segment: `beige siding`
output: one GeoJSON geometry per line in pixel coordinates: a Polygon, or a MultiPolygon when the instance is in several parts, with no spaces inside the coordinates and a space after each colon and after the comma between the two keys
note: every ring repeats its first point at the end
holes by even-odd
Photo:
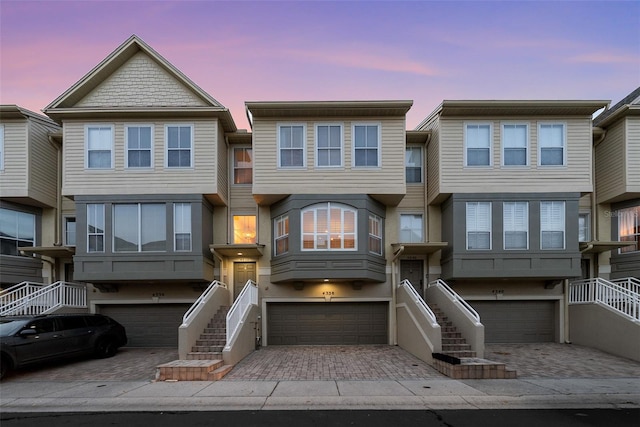
{"type": "Polygon", "coordinates": [[[253,190],[255,194],[315,194],[320,193],[349,194],[354,192],[374,194],[404,194],[406,189],[404,168],[405,146],[405,122],[403,117],[390,119],[386,118],[367,117],[347,121],[327,120],[323,118],[286,121],[256,119],[254,123],[254,181],[253,190]],[[306,166],[302,169],[277,169],[277,123],[302,123],[306,125],[306,166]],[[372,123],[381,124],[381,168],[352,168],[352,123],[372,123]],[[343,127],[343,167],[335,168],[319,168],[315,166],[315,123],[341,123],[343,127]]]}
{"type": "Polygon", "coordinates": [[[598,203],[602,203],[611,199],[625,192],[624,184],[625,180],[624,161],[624,140],[625,136],[623,120],[608,128],[605,139],[595,147],[597,198],[598,203]]]}
{"type": "Polygon", "coordinates": [[[135,106],[139,107],[194,106],[207,106],[206,103],[162,68],[153,60],[144,53],[141,52],[135,55],[97,87],[75,105],[79,107],[130,107],[135,106]]]}
{"type": "Polygon", "coordinates": [[[403,209],[410,208],[416,208],[425,209],[425,185],[407,184],[406,195],[400,203],[398,207],[403,209]]]}
{"type": "Polygon", "coordinates": [[[24,121],[8,121],[1,124],[4,128],[4,170],[0,171],[0,194],[4,197],[27,197],[28,182],[27,173],[28,169],[27,162],[27,120],[24,121]]]}
{"type": "Polygon", "coordinates": [[[218,134],[216,140],[218,141],[217,148],[217,159],[220,159],[217,163],[217,173],[218,193],[224,202],[228,202],[229,196],[229,163],[227,160],[229,156],[228,153],[232,150],[229,150],[225,140],[224,132],[221,126],[218,126],[217,132],[218,134]]]}
{"type": "Polygon", "coordinates": [[[29,165],[28,169],[30,178],[29,183],[29,196],[51,207],[55,207],[57,203],[58,185],[58,148],[49,141],[48,132],[56,129],[51,126],[46,126],[36,121],[30,121],[29,134],[29,144],[30,148],[29,157],[29,165]]]}
{"type": "Polygon", "coordinates": [[[589,118],[573,118],[569,119],[504,117],[499,120],[454,119],[442,118],[439,141],[441,168],[439,193],[526,192],[557,191],[573,191],[588,192],[592,191],[591,176],[591,154],[592,148],[591,123],[589,118]],[[493,136],[492,155],[493,166],[488,167],[464,167],[464,123],[477,122],[492,123],[493,136]],[[567,165],[562,167],[546,167],[538,166],[538,149],[537,136],[539,123],[566,123],[567,151],[567,165]],[[501,167],[502,156],[501,147],[501,123],[525,123],[529,125],[529,167],[501,167]]]}
{"type": "Polygon", "coordinates": [[[440,161],[440,154],[441,150],[440,145],[440,123],[436,120],[430,124],[429,128],[432,133],[431,140],[427,148],[427,175],[428,200],[430,204],[439,194],[440,182],[440,172],[441,168],[440,161]]]}
{"type": "Polygon", "coordinates": [[[218,170],[217,166],[218,154],[218,124],[216,120],[164,121],[129,122],[89,122],[114,126],[114,152],[115,163],[114,168],[109,170],[89,170],[85,168],[85,122],[71,121],[64,123],[64,145],[63,195],[151,194],[218,194],[218,170]],[[165,128],[166,124],[194,125],[194,167],[186,169],[165,168],[165,128]],[[153,164],[151,169],[125,169],[125,144],[124,140],[125,124],[151,124],[153,128],[153,164]]]}
{"type": "Polygon", "coordinates": [[[627,117],[627,137],[626,142],[627,164],[626,170],[627,172],[627,192],[640,192],[640,118],[635,116],[627,117]]]}

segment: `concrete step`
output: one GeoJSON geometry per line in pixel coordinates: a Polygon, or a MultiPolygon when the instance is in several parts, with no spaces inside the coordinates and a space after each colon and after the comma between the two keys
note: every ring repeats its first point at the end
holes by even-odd
{"type": "Polygon", "coordinates": [[[187,355],[187,360],[211,360],[222,359],[222,352],[189,352],[187,355]]]}
{"type": "Polygon", "coordinates": [[[192,352],[222,352],[222,351],[224,347],[223,345],[218,346],[212,345],[205,345],[199,346],[201,345],[196,345],[192,347],[192,352]]]}
{"type": "Polygon", "coordinates": [[[472,351],[471,349],[471,345],[469,344],[464,343],[448,344],[444,344],[443,342],[442,347],[442,352],[445,353],[453,352],[458,351],[472,351]]]}
{"type": "Polygon", "coordinates": [[[198,339],[200,340],[196,340],[195,346],[223,346],[226,344],[226,340],[222,339],[198,339]]]}
{"type": "Polygon", "coordinates": [[[462,334],[460,332],[454,331],[442,331],[441,334],[442,338],[462,338],[462,334]]]}
{"type": "Polygon", "coordinates": [[[442,341],[442,345],[461,344],[466,344],[466,339],[465,339],[461,337],[445,337],[443,334],[442,341]]]}
{"type": "Polygon", "coordinates": [[[220,370],[224,365],[223,360],[177,360],[172,362],[167,363],[157,366],[156,377],[157,381],[165,381],[169,380],[178,381],[208,381],[221,379],[231,368],[220,370]]]}

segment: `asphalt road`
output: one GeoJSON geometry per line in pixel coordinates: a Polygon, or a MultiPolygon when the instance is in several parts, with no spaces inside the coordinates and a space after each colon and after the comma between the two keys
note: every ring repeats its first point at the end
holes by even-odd
{"type": "Polygon", "coordinates": [[[93,413],[25,413],[13,414],[1,413],[0,420],[2,427],[30,427],[37,425],[75,427],[125,426],[132,427],[172,427],[178,425],[187,425],[191,427],[207,426],[278,427],[286,426],[307,427],[358,427],[436,426],[457,427],[486,426],[497,427],[506,426],[529,427],[575,427],[594,426],[637,427],[640,423],[640,409],[559,409],[555,410],[472,410],[372,411],[357,410],[349,411],[338,410],[332,411],[233,411],[215,412],[93,413]]]}

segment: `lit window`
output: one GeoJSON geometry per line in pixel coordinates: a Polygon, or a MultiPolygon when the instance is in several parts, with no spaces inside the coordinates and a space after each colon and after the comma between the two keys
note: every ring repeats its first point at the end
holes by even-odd
{"type": "Polygon", "coordinates": [[[529,202],[504,202],[503,207],[504,246],[505,250],[528,249],[528,231],[529,227],[528,218],[529,202]]]}
{"type": "Polygon", "coordinates": [[[626,253],[640,251],[640,206],[617,210],[618,226],[619,240],[625,242],[631,242],[635,243],[634,245],[626,246],[620,249],[620,253],[626,253]]]}
{"type": "Polygon", "coordinates": [[[152,165],[152,126],[126,126],[126,160],[127,168],[150,168],[152,165]]]}
{"type": "Polygon", "coordinates": [[[114,252],[141,252],[166,251],[166,208],[165,204],[115,204],[113,207],[113,248],[114,252]]]}
{"type": "Polygon", "coordinates": [[[423,234],[423,219],[422,215],[416,214],[401,214],[400,219],[400,242],[405,243],[421,243],[424,241],[423,234]]]}
{"type": "Polygon", "coordinates": [[[278,149],[279,167],[305,167],[305,126],[301,125],[278,125],[278,149]]]}
{"type": "Polygon", "coordinates": [[[466,224],[467,246],[467,250],[486,250],[491,249],[491,202],[466,202],[466,224]]]}
{"type": "Polygon", "coordinates": [[[34,214],[6,209],[0,209],[0,243],[1,249],[0,254],[7,255],[20,256],[20,247],[30,247],[35,246],[35,229],[36,217],[34,214]]]}
{"type": "Polygon", "coordinates": [[[316,146],[317,151],[316,164],[320,167],[338,167],[342,166],[342,125],[316,125],[316,146]]]}
{"type": "Polygon", "coordinates": [[[87,133],[87,145],[86,162],[87,168],[94,169],[109,169],[113,167],[113,126],[88,126],[86,131],[87,133]]]}
{"type": "Polygon", "coordinates": [[[540,205],[541,243],[541,249],[565,249],[565,201],[543,201],[540,205]]]}
{"type": "Polygon", "coordinates": [[[491,125],[487,124],[467,124],[465,128],[465,166],[491,166],[491,125]]]}
{"type": "Polygon", "coordinates": [[[236,147],[233,151],[233,155],[234,157],[233,162],[234,184],[252,184],[252,173],[253,169],[252,158],[252,148],[240,148],[236,147]]]}
{"type": "Polygon", "coordinates": [[[174,247],[175,251],[192,251],[191,220],[191,203],[174,203],[174,247]]]}
{"type": "Polygon", "coordinates": [[[190,125],[168,125],[166,128],[166,166],[170,168],[188,168],[192,167],[193,159],[193,143],[192,139],[193,127],[190,125]]]}
{"type": "Polygon", "coordinates": [[[405,155],[405,163],[406,183],[422,183],[422,148],[419,146],[410,146],[406,148],[405,155]]]}
{"type": "Polygon", "coordinates": [[[274,246],[275,250],[275,255],[281,255],[288,252],[289,246],[289,219],[287,215],[278,217],[274,221],[274,238],[275,242],[274,246]]]}
{"type": "Polygon", "coordinates": [[[369,252],[380,255],[382,255],[382,219],[375,215],[369,215],[369,252]]]}
{"type": "Polygon", "coordinates": [[[105,220],[105,209],[104,204],[87,204],[87,252],[104,252],[105,220]]]}
{"type": "Polygon", "coordinates": [[[353,126],[354,166],[357,167],[376,167],[380,166],[380,129],[379,125],[369,124],[358,124],[353,126]]]}
{"type": "Polygon", "coordinates": [[[356,210],[343,205],[328,203],[322,203],[307,208],[302,211],[302,250],[354,250],[357,248],[356,243],[356,210]]]}
{"type": "Polygon", "coordinates": [[[565,132],[563,124],[539,124],[539,164],[543,166],[562,166],[566,164],[565,139],[565,132]]]}
{"type": "Polygon", "coordinates": [[[528,126],[525,124],[502,124],[503,166],[524,166],[528,165],[528,141],[527,137],[528,131],[528,126]]]}
{"type": "Polygon", "coordinates": [[[251,244],[256,242],[256,216],[252,215],[238,216],[233,215],[233,222],[234,244],[251,244]]]}

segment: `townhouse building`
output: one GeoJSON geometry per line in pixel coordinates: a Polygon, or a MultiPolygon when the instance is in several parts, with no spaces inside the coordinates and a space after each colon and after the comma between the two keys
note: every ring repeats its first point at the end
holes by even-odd
{"type": "Polygon", "coordinates": [[[44,109],[46,118],[13,106],[2,106],[2,158],[36,149],[49,164],[24,167],[12,159],[2,171],[3,248],[24,247],[9,254],[12,263],[2,261],[3,287],[28,279],[47,283],[62,279],[86,284],[89,311],[110,315],[126,326],[131,346],[176,346],[184,314],[213,280],[226,284],[231,305],[249,281],[257,283],[259,316],[252,320],[261,345],[346,344],[395,344],[400,340],[421,341],[420,332],[399,332],[409,317],[396,295],[404,279],[428,305],[430,283],[441,278],[480,313],[486,342],[565,342],[568,328],[567,289],[569,280],[604,275],[613,277],[640,276],[638,257],[639,138],[638,91],[591,122],[595,112],[608,106],[608,101],[445,101],[414,130],[405,128],[411,100],[347,101],[246,101],[251,130],[238,130],[229,111],[135,34],[44,109]],[[14,211],[33,215],[33,238],[9,223],[14,211]],[[41,135],[31,142],[25,129],[37,127],[41,135]],[[28,264],[32,270],[15,270],[18,264],[28,264]],[[3,178],[19,172],[12,184],[3,178]],[[44,170],[50,175],[36,182],[44,170]],[[16,228],[6,240],[4,232],[16,228]]]}

